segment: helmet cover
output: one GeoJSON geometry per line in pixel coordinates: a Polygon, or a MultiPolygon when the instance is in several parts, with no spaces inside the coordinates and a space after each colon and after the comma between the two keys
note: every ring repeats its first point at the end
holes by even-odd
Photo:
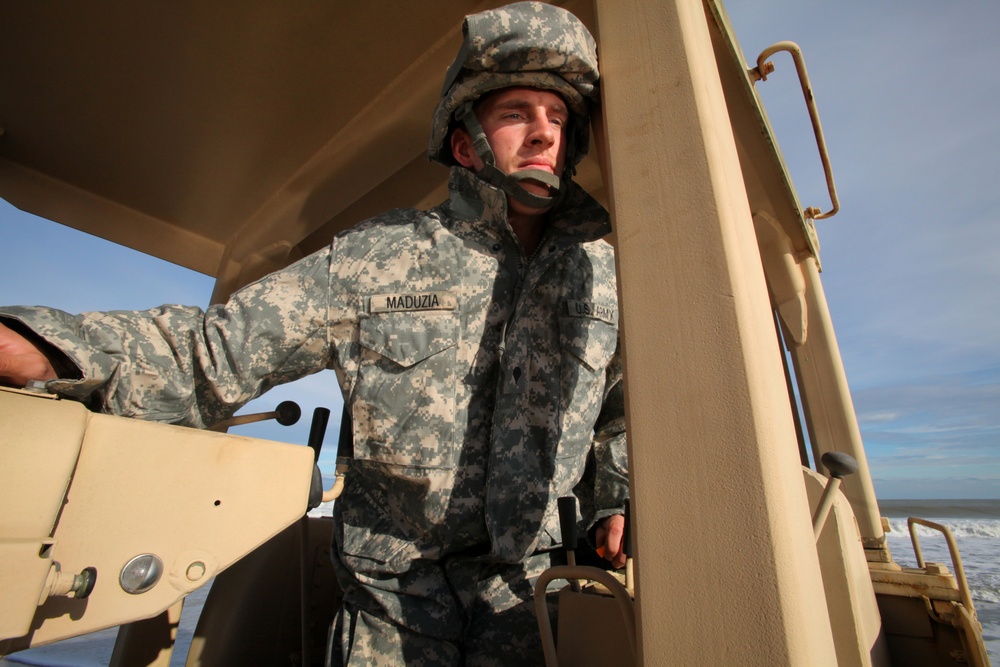
{"type": "Polygon", "coordinates": [[[454,164],[450,147],[445,145],[456,111],[468,102],[473,102],[492,90],[517,86],[551,90],[561,95],[573,115],[567,139],[567,167],[571,170],[587,152],[589,145],[589,124],[588,101],[596,100],[599,75],[595,41],[585,26],[571,13],[559,7],[539,2],[519,2],[503,7],[467,16],[463,25],[463,44],[446,77],[439,102],[434,112],[428,152],[430,159],[449,165],[454,164]]]}

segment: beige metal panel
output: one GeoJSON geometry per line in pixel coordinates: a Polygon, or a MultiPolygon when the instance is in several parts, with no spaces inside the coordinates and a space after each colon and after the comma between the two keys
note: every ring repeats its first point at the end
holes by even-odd
{"type": "Polygon", "coordinates": [[[693,0],[669,2],[599,2],[596,6],[604,73],[603,97],[611,198],[619,252],[631,470],[637,537],[637,595],[642,664],[832,664],[836,662],[778,350],[753,228],[702,4],[693,0]]]}
{"type": "Polygon", "coordinates": [[[127,207],[113,200],[80,188],[70,183],[58,181],[45,174],[0,157],[0,197],[22,210],[47,219],[52,220],[207,275],[215,274],[224,252],[224,244],[214,240],[197,228],[187,229],[127,207]]]}
{"type": "MultiPolygon", "coordinates": [[[[96,0],[85,7],[63,4],[55,8],[23,3],[0,4],[0,185],[0,195],[20,208],[221,279],[214,299],[321,246],[335,232],[374,213],[400,206],[425,206],[439,203],[447,172],[424,158],[430,118],[444,72],[459,45],[462,16],[503,2],[428,0],[418,3],[280,3],[252,0],[235,5],[221,0],[184,4],[122,6],[109,0],[96,0]]],[[[590,21],[590,8],[586,0],[571,0],[565,5],[590,21]]]]}
{"type": "Polygon", "coordinates": [[[52,562],[47,554],[53,541],[47,538],[33,539],[25,539],[0,537],[0,585],[2,589],[0,615],[0,656],[7,652],[3,640],[10,637],[19,637],[29,632],[38,602],[46,588],[47,578],[51,572],[52,562]]]}
{"type": "MultiPolygon", "coordinates": [[[[219,271],[220,278],[236,274],[235,281],[226,281],[216,289],[216,296],[250,282],[298,257],[288,254],[299,240],[307,237],[325,222],[386,181],[404,166],[419,158],[421,170],[442,183],[448,174],[443,167],[429,163],[425,156],[430,118],[440,91],[442,73],[446,71],[461,41],[461,22],[456,20],[455,25],[402,71],[340,127],[333,128],[333,134],[260,208],[236,229],[227,260],[241,265],[238,273],[228,266],[219,271]],[[272,249],[282,254],[269,258],[265,253],[272,249]]],[[[413,202],[386,197],[380,201],[381,211],[413,202]]]]}
{"type": "MultiPolygon", "coordinates": [[[[183,231],[215,244],[227,244],[258,211],[292,206],[302,193],[286,189],[328,144],[353,127],[359,135],[373,135],[372,125],[392,125],[383,140],[402,134],[415,145],[425,142],[431,107],[407,116],[417,102],[393,96],[414,82],[397,79],[407,72],[438,86],[444,69],[415,74],[414,65],[452,56],[441,42],[456,42],[462,16],[492,2],[426,0],[420,3],[276,3],[264,0],[122,5],[112,0],[97,0],[83,4],[0,3],[0,159],[39,175],[45,191],[19,195],[18,206],[47,215],[59,214],[58,221],[202,271],[183,251],[183,231]],[[136,236],[137,221],[158,220],[157,244],[136,236]],[[57,199],[78,204],[88,194],[80,209],[50,204],[57,199]]],[[[375,159],[379,173],[365,175],[376,183],[389,178],[415,154],[388,157],[375,159]]],[[[316,228],[337,213],[310,207],[307,225],[316,228]]],[[[0,173],[0,196],[7,197],[15,187],[0,173]]],[[[280,217],[266,214],[263,225],[284,223],[280,217]]],[[[293,246],[302,239],[287,235],[279,238],[293,246]]],[[[353,184],[344,193],[362,195],[353,184]]],[[[385,202],[387,207],[411,202],[385,202]]]]}
{"type": "Polygon", "coordinates": [[[0,534],[5,538],[36,538],[49,536],[61,509],[63,496],[70,482],[82,444],[82,436],[89,414],[82,404],[65,402],[43,395],[35,395],[30,392],[0,387],[0,534]]]}
{"type": "MultiPolygon", "coordinates": [[[[304,514],[313,466],[313,452],[309,448],[98,414],[88,414],[85,435],[79,419],[72,419],[83,408],[76,403],[29,397],[55,407],[43,424],[77,425],[82,444],[70,487],[49,488],[48,504],[62,505],[47,557],[60,563],[64,573],[77,573],[90,566],[97,569],[97,582],[89,598],[51,597],[38,608],[27,636],[12,640],[6,650],[16,650],[156,615],[304,514]],[[163,562],[163,577],[147,592],[131,596],[117,582],[123,566],[134,556],[153,553],[163,562]]],[[[6,408],[4,425],[32,443],[38,443],[37,421],[28,410],[6,408]]],[[[38,456],[28,444],[14,448],[18,458],[38,456]]],[[[12,393],[3,391],[0,398],[6,406],[12,393]]]]}
{"type": "Polygon", "coordinates": [[[52,562],[50,537],[63,503],[63,498],[72,477],[82,443],[82,432],[87,420],[87,412],[82,405],[74,404],[66,410],[54,400],[15,390],[0,388],[0,521],[0,639],[22,635],[29,631],[32,618],[45,586],[52,562]]]}
{"type": "MultiPolygon", "coordinates": [[[[819,247],[813,221],[802,217],[800,204],[759,98],[747,74],[747,65],[723,7],[715,2],[709,7],[720,30],[711,32],[717,53],[729,54],[729,58],[720,58],[720,74],[725,90],[730,119],[736,132],[738,152],[756,226],[758,241],[769,287],[790,339],[797,377],[806,410],[805,416],[816,460],[826,451],[843,451],[851,454],[859,463],[859,472],[845,479],[843,490],[851,502],[868,546],[878,548],[884,541],[874,489],[831,320],[819,276],[819,247]]],[[[783,76],[795,76],[791,63],[783,62],[783,76]]]]}
{"type": "MultiPolygon", "coordinates": [[[[446,198],[447,169],[426,159],[430,116],[440,93],[441,81],[461,42],[461,18],[440,35],[432,34],[425,50],[380,90],[372,91],[373,97],[337,130],[259,210],[240,226],[217,273],[220,279],[211,299],[219,302],[238,288],[329,243],[334,234],[372,216],[399,206],[425,208],[439,204],[446,198]]],[[[600,178],[593,160],[581,168],[581,185],[597,185],[595,194],[600,196],[600,178]]],[[[592,23],[591,7],[583,0],[562,3],[586,22],[592,23]]],[[[505,2],[489,2],[468,8],[469,13],[505,2]]]]}
{"type": "MultiPolygon", "coordinates": [[[[784,227],[765,209],[755,210],[753,217],[764,270],[771,295],[782,322],[794,367],[804,411],[803,417],[808,431],[815,461],[820,461],[823,453],[834,451],[849,453],[858,463],[858,472],[844,479],[843,491],[852,504],[868,549],[883,549],[885,541],[873,483],[823,288],[816,259],[806,252],[796,250],[784,227]]],[[[888,558],[872,553],[872,559],[888,558]]]]}
{"type": "Polygon", "coordinates": [[[387,201],[411,201],[416,208],[425,209],[438,205],[447,198],[447,173],[443,165],[429,164],[426,155],[422,154],[403,167],[393,179],[385,181],[352,203],[322,225],[300,243],[298,247],[302,255],[307,255],[329,244],[336,234],[363,220],[385,212],[387,201]]]}
{"type": "MultiPolygon", "coordinates": [[[[843,479],[841,490],[850,501],[859,524],[866,548],[873,550],[885,549],[885,538],[871,474],[828,307],[816,263],[812,258],[805,258],[799,265],[805,284],[805,295],[809,318],[808,335],[804,341],[790,346],[814,457],[817,462],[825,452],[835,451],[846,452],[855,458],[858,464],[858,472],[843,479]]],[[[884,553],[881,559],[888,559],[888,553],[884,553]]],[[[870,558],[880,558],[872,554],[870,558]]]]}
{"type": "MultiPolygon", "coordinates": [[[[837,492],[827,519],[816,543],[837,655],[837,667],[889,666],[891,663],[877,603],[870,576],[861,535],[849,502],[842,493],[837,492]]],[[[829,479],[809,469],[803,469],[810,506],[814,513],[829,479]]]]}

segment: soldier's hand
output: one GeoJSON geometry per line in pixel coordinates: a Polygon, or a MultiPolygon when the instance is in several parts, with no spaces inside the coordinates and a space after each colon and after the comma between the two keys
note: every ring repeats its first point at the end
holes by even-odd
{"type": "Polygon", "coordinates": [[[614,515],[604,519],[597,527],[595,537],[596,544],[599,550],[603,547],[603,555],[606,560],[610,561],[616,570],[625,566],[626,558],[623,540],[625,520],[623,515],[614,515]]]}
{"type": "Polygon", "coordinates": [[[30,341],[1,323],[0,326],[0,384],[17,387],[24,387],[29,380],[48,380],[57,378],[57,374],[46,356],[30,341]]]}

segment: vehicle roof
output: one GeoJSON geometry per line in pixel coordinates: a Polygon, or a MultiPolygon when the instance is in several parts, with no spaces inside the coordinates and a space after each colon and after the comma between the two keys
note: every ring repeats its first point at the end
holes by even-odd
{"type": "Polygon", "coordinates": [[[307,253],[345,225],[391,206],[436,204],[442,197],[446,171],[425,159],[430,118],[443,74],[460,44],[462,16],[483,8],[484,2],[428,0],[419,3],[241,2],[210,1],[193,3],[33,3],[5,3],[0,10],[0,102],[2,195],[18,207],[214,276],[233,237],[248,232],[255,238],[242,246],[300,246],[307,253]]]}
{"type": "MultiPolygon", "coordinates": [[[[505,2],[426,0],[416,3],[303,2],[205,0],[188,3],[126,3],[98,0],[86,3],[2,3],[0,17],[0,196],[19,208],[217,278],[216,297],[327,244],[334,233],[393,206],[433,206],[445,198],[447,171],[425,158],[430,120],[444,74],[460,44],[462,16],[505,2]]],[[[581,166],[576,180],[604,203],[607,199],[597,159],[590,157],[581,166]]],[[[561,3],[593,28],[592,3],[581,0],[561,3]]],[[[729,29],[722,9],[714,2],[706,2],[723,34],[729,29]]],[[[742,57],[733,49],[734,77],[741,80],[742,57]]],[[[753,119],[750,135],[758,132],[763,116],[753,119]]],[[[797,206],[789,226],[802,225],[797,206]]]]}

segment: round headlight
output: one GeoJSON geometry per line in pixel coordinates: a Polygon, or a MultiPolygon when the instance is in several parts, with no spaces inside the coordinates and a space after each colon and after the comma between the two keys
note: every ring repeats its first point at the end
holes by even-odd
{"type": "Polygon", "coordinates": [[[142,554],[131,559],[122,569],[119,580],[122,589],[131,594],[140,594],[149,590],[157,584],[163,574],[163,564],[160,558],[152,554],[142,554]]]}

